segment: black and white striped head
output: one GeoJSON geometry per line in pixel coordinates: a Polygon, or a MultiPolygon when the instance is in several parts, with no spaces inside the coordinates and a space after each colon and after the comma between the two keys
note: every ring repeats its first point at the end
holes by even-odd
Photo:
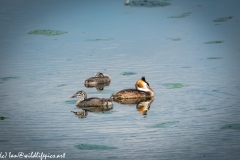
{"type": "Polygon", "coordinates": [[[149,84],[145,79],[145,77],[142,77],[141,79],[136,82],[135,86],[137,90],[149,92],[149,91],[152,92],[154,91],[150,88],[149,84]]]}
{"type": "Polygon", "coordinates": [[[97,72],[95,76],[96,77],[103,78],[104,76],[104,74],[100,72],[97,72]]]}
{"type": "Polygon", "coordinates": [[[79,91],[72,96],[71,98],[79,98],[84,100],[88,98],[87,97],[86,91],[85,93],[82,89],[81,91],[79,91]]]}

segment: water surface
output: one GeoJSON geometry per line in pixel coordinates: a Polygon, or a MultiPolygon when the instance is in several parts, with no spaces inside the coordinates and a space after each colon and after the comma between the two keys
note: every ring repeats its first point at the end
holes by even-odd
{"type": "Polygon", "coordinates": [[[124,1],[84,1],[21,1],[8,1],[0,1],[0,46],[0,152],[24,153],[37,152],[56,154],[65,154],[67,159],[188,159],[238,159],[240,155],[240,132],[239,127],[240,101],[239,97],[240,89],[240,65],[240,49],[239,45],[240,37],[240,14],[238,1],[176,1],[172,0],[161,3],[149,0],[142,5],[140,1],[126,5],[124,1]],[[80,90],[85,90],[89,97],[109,98],[114,93],[125,88],[134,88],[136,81],[144,76],[156,94],[149,108],[140,108],[135,104],[123,104],[115,102],[112,110],[104,112],[89,112],[85,118],[79,118],[70,111],[81,111],[74,106],[77,100],[69,97],[80,90]],[[88,88],[84,86],[84,80],[95,75],[99,71],[111,76],[111,83],[102,89],[88,88]]]}

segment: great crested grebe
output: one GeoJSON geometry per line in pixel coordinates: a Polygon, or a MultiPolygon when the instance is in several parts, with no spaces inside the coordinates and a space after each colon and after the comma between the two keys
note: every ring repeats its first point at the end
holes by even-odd
{"type": "Polygon", "coordinates": [[[88,79],[84,81],[85,87],[86,85],[88,86],[92,86],[100,84],[109,84],[111,80],[110,81],[110,76],[106,74],[104,74],[100,72],[96,73],[95,77],[88,78],[88,79]]]}
{"type": "Polygon", "coordinates": [[[145,77],[142,77],[141,79],[137,81],[135,85],[135,89],[125,89],[118,92],[112,95],[111,98],[116,99],[128,99],[139,98],[154,97],[154,93],[152,89],[150,87],[148,83],[145,79],[145,77]]]}
{"type": "Polygon", "coordinates": [[[86,92],[85,92],[81,90],[74,94],[71,98],[80,98],[76,103],[76,107],[82,108],[89,107],[102,107],[107,110],[108,108],[112,108],[113,106],[113,104],[112,99],[100,98],[95,98],[97,97],[88,98],[87,100],[87,96],[86,92]]]}

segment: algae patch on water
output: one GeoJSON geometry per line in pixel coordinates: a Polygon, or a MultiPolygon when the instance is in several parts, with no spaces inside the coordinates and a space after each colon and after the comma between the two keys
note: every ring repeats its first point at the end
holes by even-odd
{"type": "Polygon", "coordinates": [[[106,41],[115,40],[112,38],[98,38],[94,39],[87,39],[84,41],[106,41]]]}
{"type": "Polygon", "coordinates": [[[0,119],[0,120],[4,120],[8,117],[1,116],[0,119]]]}
{"type": "Polygon", "coordinates": [[[117,147],[103,145],[89,144],[78,144],[74,146],[76,148],[80,150],[108,150],[117,149],[117,147]]]}
{"type": "Polygon", "coordinates": [[[5,142],[10,142],[10,140],[0,140],[0,143],[5,142]]]}
{"type": "Polygon", "coordinates": [[[132,1],[127,0],[125,3],[126,6],[139,7],[164,7],[169,6],[172,4],[169,2],[167,2],[155,0],[130,0],[132,1]]]}
{"type": "Polygon", "coordinates": [[[187,12],[185,13],[181,13],[183,14],[167,17],[170,18],[184,18],[190,15],[191,13],[192,12],[187,12]]]}
{"type": "Polygon", "coordinates": [[[123,76],[128,75],[134,75],[138,73],[134,72],[122,72],[121,75],[125,75],[123,76]]]}
{"type": "Polygon", "coordinates": [[[148,128],[165,128],[176,124],[180,122],[178,121],[168,121],[166,122],[161,122],[154,125],[148,126],[148,128]]]}
{"type": "Polygon", "coordinates": [[[204,42],[204,44],[219,44],[225,42],[221,40],[216,40],[218,41],[212,41],[204,42]]]}
{"type": "Polygon", "coordinates": [[[163,84],[163,86],[169,89],[172,89],[181,88],[186,86],[188,86],[181,83],[167,83],[163,84]]]}
{"type": "Polygon", "coordinates": [[[76,104],[77,100],[69,100],[65,101],[65,103],[70,104],[76,104]]]}
{"type": "Polygon", "coordinates": [[[223,58],[221,57],[210,57],[206,59],[213,60],[218,60],[223,58]]]}
{"type": "Polygon", "coordinates": [[[166,38],[171,40],[174,41],[181,41],[181,38],[166,38]]]}
{"type": "Polygon", "coordinates": [[[194,110],[207,110],[207,109],[203,107],[204,108],[197,108],[194,110]]]}
{"type": "Polygon", "coordinates": [[[227,125],[222,125],[224,126],[220,127],[220,129],[225,129],[223,130],[227,129],[238,130],[240,130],[240,124],[225,124],[227,125]]]}
{"type": "Polygon", "coordinates": [[[212,21],[215,22],[224,22],[229,20],[233,18],[234,17],[230,16],[228,17],[224,17],[218,18],[212,21]]]}
{"type": "Polygon", "coordinates": [[[227,124],[223,126],[219,129],[227,129],[240,130],[240,124],[227,124]]]}
{"type": "Polygon", "coordinates": [[[60,35],[68,33],[69,32],[64,31],[52,30],[37,29],[36,30],[30,31],[29,30],[28,34],[43,35],[48,36],[53,36],[60,35]]]}
{"type": "Polygon", "coordinates": [[[0,81],[4,82],[14,79],[19,79],[19,77],[15,76],[11,77],[0,77],[0,81]]]}
{"type": "Polygon", "coordinates": [[[58,84],[57,87],[62,87],[67,86],[67,84],[58,84]]]}

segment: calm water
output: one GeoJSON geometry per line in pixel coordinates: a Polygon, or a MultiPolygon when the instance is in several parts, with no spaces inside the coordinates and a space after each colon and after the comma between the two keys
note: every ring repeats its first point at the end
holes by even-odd
{"type": "Polygon", "coordinates": [[[3,155],[8,154],[6,159],[10,159],[9,154],[40,152],[47,154],[65,154],[65,159],[193,159],[238,159],[240,155],[240,80],[240,12],[239,8],[240,2],[236,0],[224,1],[191,1],[179,0],[163,1],[167,6],[161,7],[154,0],[153,3],[135,1],[126,6],[122,0],[116,1],[18,1],[1,0],[0,5],[0,116],[0,151],[3,155]],[[135,82],[144,75],[155,93],[155,97],[146,115],[142,115],[137,109],[135,104],[131,105],[123,105],[115,102],[113,109],[107,112],[94,113],[89,112],[86,118],[79,118],[70,111],[81,111],[75,107],[76,99],[69,99],[75,92],[82,90],[86,91],[89,97],[96,97],[107,98],[121,89],[134,87],[135,82]],[[95,75],[98,70],[111,76],[111,85],[104,87],[104,91],[99,91],[95,88],[86,88],[83,83],[84,80],[95,75]],[[52,36],[32,34],[28,33],[44,33],[36,29],[53,30],[52,34],[60,34],[52,36]]]}

